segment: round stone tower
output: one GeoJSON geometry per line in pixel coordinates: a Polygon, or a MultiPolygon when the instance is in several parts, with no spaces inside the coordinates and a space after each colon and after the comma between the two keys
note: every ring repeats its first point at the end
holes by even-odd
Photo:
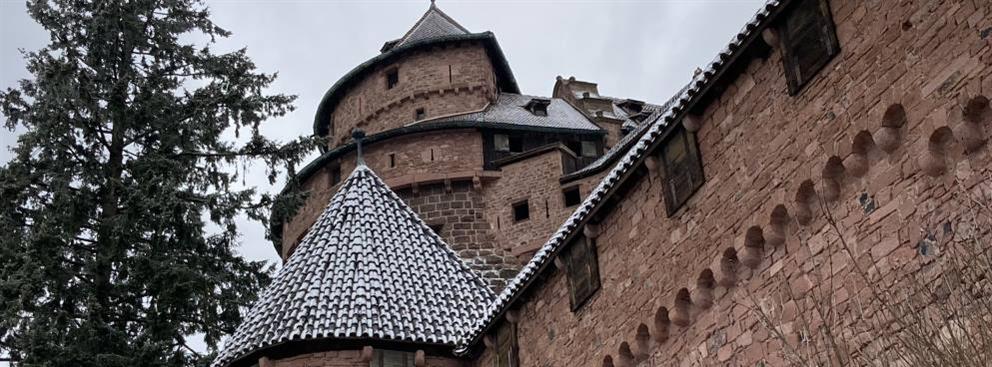
{"type": "Polygon", "coordinates": [[[313,123],[314,133],[325,140],[321,155],[302,169],[293,184],[310,193],[305,203],[288,220],[273,220],[272,228],[277,250],[286,260],[310,230],[341,182],[355,167],[355,144],[350,133],[357,128],[365,131],[363,160],[494,290],[498,290],[568,214],[571,204],[564,203],[558,177],[594,161],[602,152],[605,131],[565,100],[521,95],[502,50],[491,32],[471,33],[433,4],[401,38],[385,43],[380,54],[359,65],[333,84],[322,98],[313,123]]]}

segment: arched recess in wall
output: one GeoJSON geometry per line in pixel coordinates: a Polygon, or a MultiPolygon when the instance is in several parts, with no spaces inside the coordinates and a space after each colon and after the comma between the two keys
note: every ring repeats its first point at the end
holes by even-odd
{"type": "Polygon", "coordinates": [[[650,354],[651,338],[650,332],[648,326],[642,323],[637,328],[635,338],[635,343],[634,358],[636,363],[640,363],[648,358],[650,354]]]}
{"type": "Polygon", "coordinates": [[[697,278],[695,296],[693,303],[702,309],[706,309],[712,306],[714,298],[714,291],[716,283],[712,270],[707,268],[703,270],[697,278]]]}
{"type": "Polygon", "coordinates": [[[788,234],[789,214],[787,209],[784,205],[780,204],[774,207],[770,215],[769,226],[769,230],[765,237],[766,243],[773,248],[783,245],[786,241],[786,237],[788,234]]]}
{"type": "Polygon", "coordinates": [[[822,180],[822,186],[821,194],[824,200],[828,202],[832,202],[837,201],[840,197],[844,181],[845,168],[842,159],[837,156],[831,156],[826,163],[821,174],[822,180]]]}
{"type": "Polygon", "coordinates": [[[852,142],[852,155],[845,166],[849,174],[854,177],[864,177],[867,173],[877,147],[871,133],[866,130],[864,130],[855,135],[852,142]]]}
{"type": "Polygon", "coordinates": [[[934,177],[940,176],[947,172],[949,165],[949,161],[952,155],[951,148],[954,138],[952,131],[949,127],[944,126],[935,130],[930,136],[927,142],[927,148],[922,152],[921,161],[921,167],[927,175],[934,177]]]}
{"type": "Polygon", "coordinates": [[[661,344],[665,343],[668,339],[670,334],[670,326],[671,324],[669,316],[669,310],[663,306],[657,309],[654,319],[654,328],[655,332],[653,336],[656,343],[661,344]]]}
{"type": "Polygon", "coordinates": [[[733,248],[726,248],[722,254],[720,261],[720,273],[719,284],[727,288],[735,286],[737,281],[737,275],[738,265],[740,262],[738,258],[737,251],[733,248]]]}
{"type": "Polygon", "coordinates": [[[802,225],[807,225],[812,222],[814,206],[816,199],[816,193],[814,185],[811,180],[804,180],[799,186],[795,197],[796,211],[795,216],[798,223],[802,225]]]}
{"type": "Polygon", "coordinates": [[[622,367],[633,367],[635,364],[635,360],[633,354],[629,345],[627,342],[622,342],[618,349],[618,365],[622,367]]]}
{"type": "Polygon", "coordinates": [[[614,365],[613,360],[611,356],[607,355],[608,356],[605,356],[603,360],[602,367],[614,367],[614,365]]]}
{"type": "Polygon", "coordinates": [[[764,252],[764,245],[765,241],[763,236],[763,232],[761,228],[757,226],[753,226],[748,228],[745,234],[744,245],[744,250],[745,252],[742,261],[745,265],[753,269],[758,267],[761,263],[764,252]]]}
{"type": "Polygon", "coordinates": [[[989,99],[984,96],[980,95],[970,99],[964,107],[963,112],[964,121],[960,126],[960,133],[956,134],[959,138],[965,149],[965,153],[969,154],[978,150],[985,145],[988,138],[985,134],[986,129],[990,128],[992,124],[992,110],[989,99]]]}
{"type": "Polygon", "coordinates": [[[881,126],[874,139],[880,149],[887,153],[893,153],[900,145],[902,139],[900,129],[905,125],[907,120],[904,108],[901,104],[897,103],[889,106],[883,115],[881,126]]]}
{"type": "Polygon", "coordinates": [[[673,313],[671,316],[671,322],[682,327],[688,326],[690,322],[692,302],[691,295],[687,288],[681,288],[676,294],[673,306],[673,313]]]}

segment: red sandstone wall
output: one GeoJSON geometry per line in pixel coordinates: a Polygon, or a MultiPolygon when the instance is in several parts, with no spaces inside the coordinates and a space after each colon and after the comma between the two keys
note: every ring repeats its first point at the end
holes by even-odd
{"type": "MultiPolygon", "coordinates": [[[[562,174],[562,155],[567,154],[555,149],[518,161],[501,166],[502,177],[493,185],[486,188],[486,202],[492,207],[487,213],[489,222],[495,230],[495,241],[513,254],[520,257],[520,262],[526,261],[548,238],[576,207],[564,207],[564,200],[558,179],[562,174]],[[519,222],[514,222],[513,204],[527,199],[530,209],[530,218],[519,222]]],[[[584,199],[589,190],[587,187],[579,187],[584,199]]],[[[572,187],[576,183],[572,183],[564,187],[572,187]]]]}
{"type": "MultiPolygon", "coordinates": [[[[481,170],[483,159],[481,133],[472,129],[449,130],[405,136],[366,146],[363,155],[367,165],[373,169],[384,181],[391,185],[407,186],[414,182],[437,181],[445,175],[471,179],[472,174],[481,170]],[[389,154],[395,155],[395,167],[389,167],[389,154]]],[[[303,184],[311,193],[310,197],[294,218],[283,225],[283,251],[284,257],[322,212],[338,187],[331,187],[328,167],[334,164],[330,162],[303,184]]],[[[346,179],[355,166],[355,155],[353,151],[338,159],[341,166],[342,180],[346,179]]]]}
{"type": "MultiPolygon", "coordinates": [[[[959,109],[973,95],[992,96],[992,53],[988,29],[992,29],[992,3],[964,1],[894,2],[830,1],[842,51],[797,97],[788,96],[779,48],[766,60],[755,60],[718,101],[707,108],[698,136],[707,182],[672,218],[667,217],[657,175],[641,179],[600,226],[603,234],[597,239],[602,287],[578,312],[570,312],[566,280],[556,271],[523,306],[518,334],[522,366],[601,366],[608,355],[618,367],[629,363],[628,357],[642,353],[647,357],[641,366],[700,365],[782,365],[779,344],[747,309],[753,297],[773,304],[783,296],[783,278],[789,291],[799,295],[832,280],[837,287],[837,302],[844,303],[864,291],[864,283],[844,281],[851,270],[821,212],[812,207],[810,221],[800,225],[796,217],[811,208],[795,201],[801,185],[808,180],[819,194],[838,198],[827,206],[861,257],[877,259],[882,270],[921,261],[914,247],[931,223],[958,223],[952,195],[956,178],[965,190],[992,190],[985,178],[992,173],[992,155],[987,144],[978,151],[962,154],[961,140],[950,143],[948,172],[934,178],[924,172],[928,141],[940,127],[947,126],[963,139],[959,109]],[[739,281],[712,289],[713,304],[708,309],[699,306],[707,291],[696,286],[698,277],[709,268],[718,281],[731,273],[721,272],[720,259],[725,250],[733,248],[742,259],[752,255],[757,263],[754,271],[740,264],[733,273],[739,281]],[[654,320],[661,307],[669,317],[675,318],[677,292],[684,287],[690,294],[688,326],[670,325],[667,342],[651,341],[660,334],[654,320]],[[899,103],[907,115],[894,151],[880,150],[890,136],[882,126],[884,111],[899,103]],[[812,256],[836,260],[835,279],[816,279],[812,256]],[[856,135],[864,130],[875,137],[865,156],[852,153],[856,135]],[[785,226],[771,225],[771,213],[780,205],[789,212],[785,226]],[[832,157],[846,166],[840,175],[823,174],[832,157]],[[865,193],[877,208],[867,213],[857,199],[865,193]],[[762,245],[763,253],[745,249],[745,238],[750,229],[749,245],[762,245]],[[868,168],[862,176],[855,175],[861,162],[868,168]]],[[[779,326],[790,331],[796,318],[795,305],[784,304],[779,326]]],[[[490,350],[476,360],[479,367],[491,365],[490,350]]],[[[985,138],[992,134],[992,120],[983,124],[985,138]]]]}
{"type": "Polygon", "coordinates": [[[371,134],[400,127],[414,122],[415,110],[424,107],[427,119],[482,109],[495,97],[496,89],[493,68],[482,44],[472,43],[420,51],[409,55],[393,64],[383,66],[348,91],[331,115],[334,123],[330,138],[331,147],[350,140],[350,133],[356,126],[371,134]],[[397,66],[399,73],[399,83],[392,89],[386,89],[385,72],[397,66]]]}
{"type": "MultiPolygon", "coordinates": [[[[369,362],[361,360],[361,351],[357,350],[344,350],[340,351],[330,351],[326,352],[305,354],[288,358],[270,361],[270,366],[259,366],[262,367],[369,367],[369,362]]],[[[463,362],[454,359],[432,356],[426,356],[425,361],[427,367],[459,367],[463,365],[463,362]]]]}

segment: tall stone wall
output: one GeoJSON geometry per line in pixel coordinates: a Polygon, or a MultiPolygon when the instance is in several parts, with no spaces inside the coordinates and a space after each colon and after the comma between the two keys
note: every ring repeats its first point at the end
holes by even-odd
{"type": "Polygon", "coordinates": [[[414,122],[416,109],[424,109],[426,119],[480,110],[495,98],[497,91],[493,69],[483,45],[476,42],[417,51],[402,57],[394,63],[380,67],[347,91],[331,114],[333,129],[329,137],[329,145],[334,146],[347,142],[353,129],[360,128],[371,134],[401,127],[414,122]],[[398,70],[399,81],[392,89],[387,88],[386,73],[391,70],[398,70]]]}
{"type": "MultiPolygon", "coordinates": [[[[602,223],[596,240],[602,287],[579,310],[570,311],[567,283],[561,271],[554,272],[535,289],[519,311],[519,341],[521,366],[606,366],[783,365],[782,344],[748,305],[767,304],[779,311],[771,326],[795,338],[800,315],[791,297],[803,299],[826,287],[834,293],[833,303],[843,306],[866,297],[866,282],[854,280],[852,258],[883,273],[912,270],[929,261],[918,245],[930,233],[941,233],[930,239],[940,246],[960,228],[967,228],[958,194],[992,195],[992,155],[983,140],[991,138],[992,120],[986,112],[975,122],[965,122],[962,109],[992,95],[992,3],[965,1],[893,2],[830,1],[841,51],[797,96],[788,96],[779,47],[766,59],[755,59],[718,100],[707,107],[698,136],[706,182],[671,218],[666,214],[660,173],[651,171],[636,182],[602,223]],[[827,214],[836,219],[838,232],[827,219],[827,214]],[[844,253],[845,242],[854,254],[844,253]]],[[[493,351],[486,350],[475,365],[486,367],[493,351]]]]}

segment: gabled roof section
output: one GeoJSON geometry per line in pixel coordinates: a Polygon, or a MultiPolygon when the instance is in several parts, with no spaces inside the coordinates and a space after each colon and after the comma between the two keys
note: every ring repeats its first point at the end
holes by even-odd
{"type": "Polygon", "coordinates": [[[321,339],[376,340],[387,342],[403,342],[451,348],[468,334],[469,329],[495,297],[482,280],[369,168],[361,163],[346,180],[271,284],[252,307],[212,365],[225,366],[269,349],[291,343],[321,339]]]}
{"type": "Polygon", "coordinates": [[[512,93],[500,93],[496,100],[482,111],[452,116],[430,121],[434,122],[457,121],[475,122],[480,124],[505,126],[506,128],[527,127],[576,131],[599,132],[604,131],[587,118],[584,114],[562,99],[531,96],[512,93]],[[536,114],[527,108],[536,100],[547,102],[545,115],[536,114]]]}
{"type": "Polygon", "coordinates": [[[392,41],[386,43],[380,51],[385,52],[392,48],[418,41],[432,38],[456,35],[470,34],[470,32],[438,8],[432,0],[430,7],[424,14],[404,36],[399,39],[392,41]]]}

